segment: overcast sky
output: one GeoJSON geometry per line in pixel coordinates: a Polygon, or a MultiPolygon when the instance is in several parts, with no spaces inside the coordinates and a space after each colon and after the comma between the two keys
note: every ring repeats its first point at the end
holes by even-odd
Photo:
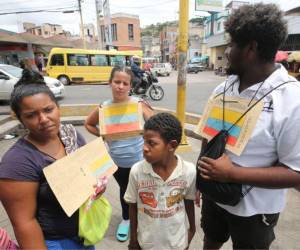
{"type": "MultiPolygon", "coordinates": [[[[111,13],[122,12],[139,15],[142,28],[143,26],[154,23],[174,20],[178,19],[179,0],[110,0],[111,13]]],[[[64,29],[74,34],[78,34],[80,20],[78,12],[70,14],[66,14],[54,12],[44,12],[42,13],[19,14],[5,15],[0,15],[0,28],[18,32],[22,32],[22,22],[32,22],[37,24],[47,23],[58,24],[62,25],[64,29]]],[[[53,10],[61,8],[76,9],[78,6],[78,0],[53,0],[49,1],[37,0],[0,0],[1,9],[0,13],[31,10],[45,10],[43,9],[53,10]]],[[[95,0],[83,0],[82,7],[84,23],[96,23],[95,0]]],[[[280,5],[283,10],[286,10],[295,7],[300,6],[300,0],[263,0],[263,2],[272,2],[280,5]]],[[[189,0],[190,6],[190,18],[207,14],[203,12],[195,11],[195,0],[189,0]]],[[[229,0],[223,0],[225,4],[231,1],[229,0]]],[[[249,0],[251,3],[259,1],[257,0],[249,0]]]]}

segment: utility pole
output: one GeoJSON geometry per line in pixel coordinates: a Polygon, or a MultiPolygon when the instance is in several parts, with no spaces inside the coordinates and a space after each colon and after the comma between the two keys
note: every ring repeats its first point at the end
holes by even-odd
{"type": "Polygon", "coordinates": [[[186,67],[187,61],[188,39],[188,28],[189,22],[188,24],[189,12],[189,0],[180,0],[179,9],[179,26],[178,49],[178,67],[177,90],[177,116],[180,121],[183,128],[183,132],[182,136],[181,145],[187,145],[187,141],[186,136],[184,132],[185,120],[186,93],[186,73],[187,75],[186,67]]]}
{"type": "Polygon", "coordinates": [[[109,49],[111,48],[112,44],[111,24],[110,7],[109,0],[104,0],[103,5],[104,22],[105,30],[106,41],[106,45],[108,45],[109,49]]]}
{"type": "Polygon", "coordinates": [[[100,15],[102,11],[102,0],[95,0],[96,10],[97,29],[98,37],[98,49],[103,49],[102,42],[101,28],[100,19],[100,15]]]}
{"type": "Polygon", "coordinates": [[[83,42],[84,49],[86,49],[86,44],[84,30],[83,22],[82,13],[81,4],[81,0],[78,0],[78,4],[80,16],[81,25],[81,29],[83,42]]]}

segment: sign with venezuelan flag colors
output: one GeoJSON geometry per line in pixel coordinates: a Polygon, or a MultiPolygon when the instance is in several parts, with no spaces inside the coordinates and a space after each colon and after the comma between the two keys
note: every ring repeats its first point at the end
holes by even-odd
{"type": "Polygon", "coordinates": [[[202,117],[195,131],[198,134],[209,140],[217,134],[222,129],[229,130],[229,135],[226,146],[226,149],[237,155],[241,154],[249,140],[261,112],[263,108],[263,104],[264,103],[260,102],[249,111],[244,117],[240,119],[240,118],[246,111],[255,101],[255,100],[249,106],[250,100],[242,98],[226,96],[225,101],[224,116],[223,115],[223,95],[218,95],[220,96],[210,98],[206,106],[202,117]],[[223,116],[225,121],[223,123],[223,116]]]}
{"type": "Polygon", "coordinates": [[[110,177],[117,169],[117,167],[112,160],[109,155],[102,138],[101,137],[89,143],[63,158],[56,161],[49,166],[43,169],[46,178],[52,190],[63,209],[68,216],[71,216],[94,192],[94,186],[97,182],[97,178],[104,176],[110,177]]]}
{"type": "Polygon", "coordinates": [[[100,135],[104,137],[107,140],[118,139],[132,137],[137,135],[142,134],[143,130],[144,121],[143,116],[142,107],[141,103],[130,101],[131,102],[119,103],[113,103],[103,106],[99,108],[99,123],[100,135]]]}

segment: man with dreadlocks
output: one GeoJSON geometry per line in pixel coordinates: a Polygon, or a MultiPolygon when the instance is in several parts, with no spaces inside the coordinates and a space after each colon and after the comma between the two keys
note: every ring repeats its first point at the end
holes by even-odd
{"type": "Polygon", "coordinates": [[[144,146],[143,151],[145,160],[137,163],[133,166],[130,173],[129,182],[124,198],[129,204],[129,213],[131,224],[130,240],[129,249],[174,249],[182,250],[187,248],[195,233],[194,203],[195,193],[196,169],[194,164],[185,161],[175,154],[175,151],[181,141],[182,129],[181,125],[177,118],[170,114],[166,113],[160,113],[147,120],[144,126],[144,146]],[[185,222],[186,214],[188,218],[189,225],[185,222]]]}
{"type": "Polygon", "coordinates": [[[199,176],[205,180],[211,180],[221,183],[237,183],[251,187],[251,189],[238,204],[233,206],[217,203],[203,194],[202,201],[202,214],[201,223],[204,233],[204,249],[219,249],[231,237],[233,244],[233,249],[268,249],[275,238],[274,228],[285,205],[286,188],[294,187],[300,185],[300,94],[300,84],[293,77],[289,76],[285,68],[281,65],[274,62],[276,52],[287,36],[287,30],[282,13],[275,4],[261,4],[245,5],[234,11],[225,24],[225,29],[231,39],[226,53],[229,61],[228,72],[229,76],[226,82],[218,86],[214,92],[214,96],[222,93],[226,96],[258,100],[263,97],[263,108],[258,118],[253,131],[242,153],[238,156],[226,149],[224,154],[216,160],[203,156],[199,162],[199,176]]]}

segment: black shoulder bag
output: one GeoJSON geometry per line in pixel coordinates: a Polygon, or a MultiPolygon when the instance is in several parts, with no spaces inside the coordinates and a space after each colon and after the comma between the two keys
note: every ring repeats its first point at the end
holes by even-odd
{"type": "MultiPolygon", "coordinates": [[[[243,191],[243,185],[239,183],[227,183],[215,181],[207,180],[203,179],[200,174],[200,170],[198,170],[197,177],[197,186],[198,190],[208,198],[216,202],[226,205],[234,206],[238,204],[243,198],[253,187],[251,186],[243,191]]],[[[265,97],[271,93],[271,92],[285,84],[291,82],[296,82],[294,81],[287,81],[279,85],[272,89],[260,98],[241,115],[237,120],[230,128],[226,130],[224,124],[224,112],[226,85],[225,86],[223,96],[223,129],[209,141],[207,145],[202,149],[198,159],[197,164],[198,166],[198,161],[204,156],[214,159],[217,159],[223,155],[228,138],[229,132],[249,111],[265,97]]],[[[256,92],[255,96],[261,86],[260,86],[256,92]]]]}

